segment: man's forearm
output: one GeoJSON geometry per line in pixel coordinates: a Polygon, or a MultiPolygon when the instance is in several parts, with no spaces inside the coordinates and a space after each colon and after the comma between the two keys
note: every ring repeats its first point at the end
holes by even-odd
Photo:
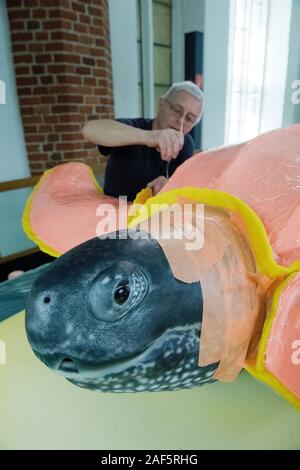
{"type": "Polygon", "coordinates": [[[85,140],[92,143],[109,147],[114,147],[132,145],[149,145],[150,134],[149,131],[145,131],[113,120],[91,120],[84,125],[82,132],[85,140]]]}

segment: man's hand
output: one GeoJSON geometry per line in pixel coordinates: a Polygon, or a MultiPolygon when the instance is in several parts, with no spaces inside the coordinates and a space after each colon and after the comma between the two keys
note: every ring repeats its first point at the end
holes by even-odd
{"type": "Polygon", "coordinates": [[[183,133],[173,129],[164,129],[162,130],[157,130],[151,131],[151,136],[147,145],[150,147],[155,147],[161,155],[161,159],[168,162],[172,159],[175,159],[178,155],[184,144],[184,137],[183,133]]]}
{"type": "Polygon", "coordinates": [[[149,187],[152,189],[153,195],[156,195],[162,188],[167,182],[169,180],[164,176],[160,176],[156,178],[149,183],[148,183],[147,187],[149,187]]]}

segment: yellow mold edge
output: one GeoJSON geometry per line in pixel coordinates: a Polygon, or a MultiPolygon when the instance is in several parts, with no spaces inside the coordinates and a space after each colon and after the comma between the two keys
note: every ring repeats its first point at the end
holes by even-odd
{"type": "MultiPolygon", "coordinates": [[[[50,173],[54,171],[56,167],[55,168],[45,171],[38,182],[34,187],[26,203],[23,214],[22,219],[22,225],[24,230],[26,234],[40,249],[42,251],[54,257],[59,257],[62,253],[50,246],[45,243],[34,231],[31,226],[30,219],[31,206],[33,198],[39,189],[42,184],[44,179],[48,177],[50,173]]],[[[103,189],[98,183],[93,171],[89,166],[88,170],[90,174],[92,180],[100,194],[103,194],[103,189]]]]}
{"type": "MultiPolygon", "coordinates": [[[[260,273],[265,275],[272,279],[286,278],[279,285],[275,291],[270,309],[265,322],[261,339],[259,345],[259,350],[255,366],[247,364],[245,368],[253,377],[264,382],[277,392],[298,409],[300,409],[300,400],[291,392],[277,379],[268,372],[264,366],[264,354],[273,321],[277,312],[279,300],[281,294],[289,282],[300,269],[300,261],[293,262],[288,268],[277,264],[273,257],[272,248],[267,235],[265,228],[257,214],[244,202],[240,199],[226,192],[204,188],[194,188],[189,187],[172,190],[150,198],[146,200],[143,207],[136,210],[136,215],[130,218],[128,226],[133,227],[150,217],[162,209],[165,204],[170,205],[178,202],[178,198],[184,198],[189,200],[193,203],[201,203],[209,206],[228,210],[238,214],[242,219],[244,223],[251,248],[254,254],[257,266],[260,273]]],[[[140,194],[133,204],[140,204],[140,194]]]]}
{"type": "Polygon", "coordinates": [[[300,260],[287,267],[277,264],[273,257],[272,249],[265,228],[257,214],[244,202],[240,199],[226,192],[204,188],[199,188],[187,187],[169,191],[147,199],[142,206],[134,209],[134,205],[139,204],[142,192],[138,196],[133,204],[133,208],[134,216],[129,217],[128,222],[128,227],[132,228],[151,217],[156,213],[163,209],[163,204],[171,205],[177,202],[179,198],[184,198],[189,200],[193,203],[198,203],[222,209],[226,209],[237,214],[242,218],[253,254],[254,254],[258,270],[262,274],[272,279],[285,277],[294,272],[300,270],[300,260]]]}
{"type": "Polygon", "coordinates": [[[288,284],[297,273],[293,273],[282,282],[279,285],[275,291],[273,297],[272,302],[265,321],[261,338],[258,347],[258,352],[255,364],[246,364],[245,368],[251,376],[267,384],[289,402],[294,406],[300,410],[300,399],[298,398],[290,391],[274,376],[268,372],[264,365],[265,353],[269,336],[270,334],[273,322],[277,313],[281,294],[284,291],[288,284]]]}

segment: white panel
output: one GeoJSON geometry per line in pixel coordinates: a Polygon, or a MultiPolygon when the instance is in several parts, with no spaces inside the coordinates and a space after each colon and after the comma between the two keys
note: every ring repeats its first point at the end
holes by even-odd
{"type": "Polygon", "coordinates": [[[299,33],[300,15],[300,0],[293,0],[292,4],[291,23],[290,32],[288,65],[286,83],[286,88],[284,106],[282,125],[284,127],[300,121],[300,103],[293,103],[292,98],[292,94],[296,91],[292,87],[293,82],[296,80],[300,80],[300,37],[299,33]]]}
{"type": "Polygon", "coordinates": [[[144,117],[149,118],[154,118],[154,77],[153,54],[153,17],[152,0],[142,0],[141,5],[142,33],[142,57],[143,79],[143,93],[144,113],[144,117]]]}
{"type": "Polygon", "coordinates": [[[259,133],[265,132],[269,130],[281,127],[282,123],[283,108],[286,85],[287,70],[289,47],[289,38],[292,0],[273,0],[270,2],[269,23],[269,27],[267,43],[267,52],[266,59],[262,110],[261,111],[261,123],[259,133]]]}
{"type": "Polygon", "coordinates": [[[115,106],[115,117],[137,117],[139,113],[138,86],[138,62],[137,39],[137,28],[136,5],[135,1],[131,0],[109,0],[109,12],[113,77],[114,100],[115,106]]]}
{"type": "MultiPolygon", "coordinates": [[[[26,177],[30,175],[19,107],[16,88],[12,53],[11,48],[9,28],[5,2],[0,0],[0,78],[5,84],[5,104],[0,104],[0,180],[5,181],[17,179],[26,177]]],[[[21,219],[23,208],[30,191],[26,189],[7,192],[0,194],[0,219],[1,223],[0,240],[0,256],[5,256],[16,252],[25,250],[33,246],[32,242],[28,240],[22,230],[21,219]]]]}
{"type": "Polygon", "coordinates": [[[227,81],[228,40],[229,30],[229,0],[207,0],[205,4],[205,25],[204,48],[204,85],[205,103],[203,119],[202,136],[202,145],[203,149],[213,148],[224,144],[225,124],[226,99],[227,81]]]}

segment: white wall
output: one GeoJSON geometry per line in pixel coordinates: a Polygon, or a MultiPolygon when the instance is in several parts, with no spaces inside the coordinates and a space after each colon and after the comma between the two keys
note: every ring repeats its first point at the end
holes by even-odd
{"type": "Polygon", "coordinates": [[[282,127],[287,126],[300,121],[300,104],[293,104],[291,97],[295,90],[291,87],[294,80],[300,80],[300,37],[299,33],[300,15],[300,0],[293,0],[292,8],[291,21],[289,48],[288,68],[287,71],[286,87],[282,127]]]}
{"type": "Polygon", "coordinates": [[[228,36],[229,36],[229,0],[206,0],[205,5],[205,24],[204,47],[204,82],[205,104],[203,119],[202,136],[202,145],[203,149],[224,145],[225,131],[226,95],[227,87],[228,36]]]}
{"type": "Polygon", "coordinates": [[[4,80],[6,87],[6,104],[0,104],[0,160],[1,164],[0,169],[0,180],[3,181],[25,177],[29,175],[29,170],[19,107],[16,89],[12,55],[11,51],[10,36],[5,2],[0,1],[0,80],[4,80]]]}
{"type": "Polygon", "coordinates": [[[112,58],[113,84],[115,108],[115,117],[137,117],[139,113],[138,92],[138,68],[137,43],[136,1],[131,0],[109,0],[109,9],[110,29],[112,58]]]}
{"type": "Polygon", "coordinates": [[[269,15],[266,51],[264,86],[261,114],[261,120],[259,134],[275,128],[280,128],[282,124],[282,117],[287,74],[287,70],[289,50],[289,43],[288,39],[290,30],[292,0],[271,0],[269,8],[269,15]]]}
{"type": "MultiPolygon", "coordinates": [[[[30,176],[19,107],[16,89],[12,55],[11,50],[10,37],[6,7],[6,3],[2,0],[0,3],[0,80],[4,80],[6,87],[6,104],[0,104],[0,181],[6,181],[30,176]]],[[[30,190],[22,190],[0,193],[0,256],[5,256],[15,252],[21,251],[33,246],[23,232],[21,225],[21,220],[24,204],[29,194],[30,190]]]]}

